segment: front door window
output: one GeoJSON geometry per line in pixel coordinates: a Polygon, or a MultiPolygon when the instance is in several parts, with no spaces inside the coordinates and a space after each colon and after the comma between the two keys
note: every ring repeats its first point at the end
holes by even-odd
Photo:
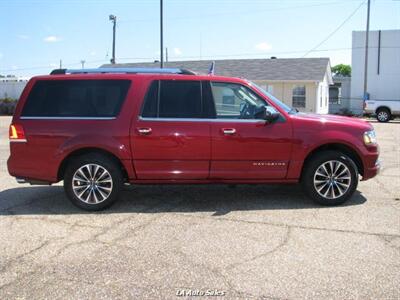
{"type": "Polygon", "coordinates": [[[219,82],[211,82],[211,87],[216,109],[216,117],[222,119],[255,119],[260,108],[265,107],[272,108],[260,97],[248,88],[240,84],[219,82]]]}

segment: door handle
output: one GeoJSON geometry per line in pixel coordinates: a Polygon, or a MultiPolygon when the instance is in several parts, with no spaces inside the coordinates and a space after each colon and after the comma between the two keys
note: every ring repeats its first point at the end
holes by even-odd
{"type": "Polygon", "coordinates": [[[147,135],[151,134],[152,130],[151,128],[139,128],[136,130],[140,133],[139,134],[143,135],[147,135]]]}
{"type": "Polygon", "coordinates": [[[236,133],[236,129],[232,128],[223,128],[222,130],[224,135],[232,135],[236,133]]]}

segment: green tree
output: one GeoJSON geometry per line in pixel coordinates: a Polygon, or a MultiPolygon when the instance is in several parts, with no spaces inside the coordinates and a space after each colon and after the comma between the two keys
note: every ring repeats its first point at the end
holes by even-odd
{"type": "Polygon", "coordinates": [[[352,66],[343,64],[339,64],[333,67],[332,66],[332,71],[335,75],[342,76],[351,76],[351,67],[352,66]]]}

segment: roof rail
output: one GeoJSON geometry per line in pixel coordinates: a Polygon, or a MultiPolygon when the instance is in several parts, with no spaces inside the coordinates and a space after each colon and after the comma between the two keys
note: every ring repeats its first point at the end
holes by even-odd
{"type": "Polygon", "coordinates": [[[196,75],[196,73],[190,70],[185,69],[173,68],[94,68],[92,69],[56,69],[51,72],[50,75],[73,74],[98,74],[113,73],[140,74],[150,73],[159,74],[175,74],[192,75],[196,75]]]}

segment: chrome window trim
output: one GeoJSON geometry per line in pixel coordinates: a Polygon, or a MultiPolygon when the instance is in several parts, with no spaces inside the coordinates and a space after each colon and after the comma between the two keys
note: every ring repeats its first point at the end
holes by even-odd
{"type": "Polygon", "coordinates": [[[167,121],[174,122],[178,122],[176,121],[185,122],[231,122],[252,123],[264,123],[267,121],[260,119],[239,119],[229,118],[225,119],[205,118],[145,118],[140,116],[139,119],[141,121],[152,121],[169,122],[167,121]]]}
{"type": "Polygon", "coordinates": [[[21,116],[20,119],[25,120],[113,120],[117,118],[115,117],[47,117],[25,116],[21,116]]]}

